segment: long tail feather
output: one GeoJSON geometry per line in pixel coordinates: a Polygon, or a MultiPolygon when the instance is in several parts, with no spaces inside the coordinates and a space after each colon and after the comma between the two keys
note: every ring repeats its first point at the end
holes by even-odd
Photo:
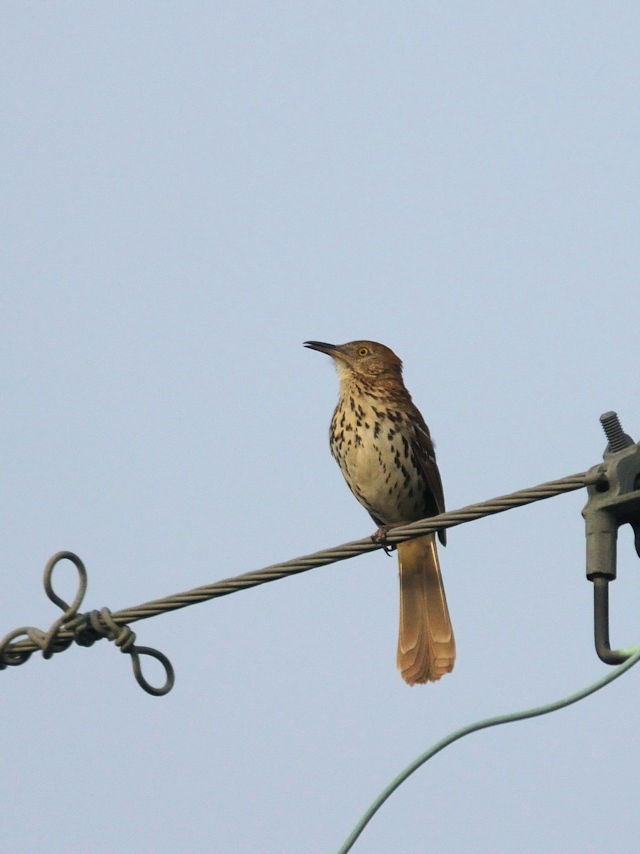
{"type": "Polygon", "coordinates": [[[436,680],[453,669],[455,658],[455,642],[440,570],[434,534],[428,535],[398,544],[400,580],[400,617],[397,664],[405,681],[410,685],[436,680]]]}

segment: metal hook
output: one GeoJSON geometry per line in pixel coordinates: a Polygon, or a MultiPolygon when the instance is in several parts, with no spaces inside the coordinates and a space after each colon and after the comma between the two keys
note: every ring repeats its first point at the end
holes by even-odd
{"type": "Polygon", "coordinates": [[[630,652],[611,649],[609,637],[609,608],[608,585],[616,576],[617,531],[622,524],[630,523],[634,530],[636,551],[640,557],[640,444],[636,444],[623,431],[616,412],[606,412],[600,419],[609,443],[603,455],[604,463],[591,468],[587,503],[582,512],[586,526],[587,550],[587,578],[594,584],[594,637],[596,652],[601,660],[609,664],[619,664],[628,659],[630,652]]]}

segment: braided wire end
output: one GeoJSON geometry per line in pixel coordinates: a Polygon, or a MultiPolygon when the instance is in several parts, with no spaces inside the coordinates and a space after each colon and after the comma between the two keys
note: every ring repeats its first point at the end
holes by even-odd
{"type": "Polygon", "coordinates": [[[56,653],[65,650],[74,642],[81,646],[90,646],[102,637],[114,642],[122,652],[130,655],[135,679],[143,690],[154,696],[163,696],[171,690],[175,681],[174,669],[169,659],[161,652],[152,648],[135,646],[135,634],[127,625],[116,622],[108,608],[83,614],[77,613],[86,593],[88,580],[87,571],[81,559],[71,551],[61,551],[52,556],[46,564],[43,581],[46,595],[63,613],[51,626],[47,632],[31,626],[22,627],[9,632],[0,642],[0,671],[9,666],[17,666],[27,661],[35,650],[39,649],[46,660],[56,653]],[[68,560],[75,566],[78,576],[78,590],[70,605],[56,593],[53,587],[53,571],[62,560],[68,560]],[[140,655],[146,655],[159,661],[165,672],[165,683],[157,688],[144,678],[140,661],[140,655]],[[32,644],[32,649],[22,649],[15,646],[19,638],[25,638],[32,644]]]}
{"type": "Polygon", "coordinates": [[[98,634],[112,641],[120,648],[121,652],[130,655],[134,676],[140,687],[146,692],[153,696],[164,696],[173,688],[175,681],[175,671],[168,657],[154,648],[135,645],[136,635],[127,624],[116,623],[109,608],[104,608],[100,611],[91,611],[88,616],[91,629],[98,634]],[[148,682],[143,674],[140,658],[143,654],[159,661],[165,672],[165,680],[163,685],[157,687],[148,682]]]}

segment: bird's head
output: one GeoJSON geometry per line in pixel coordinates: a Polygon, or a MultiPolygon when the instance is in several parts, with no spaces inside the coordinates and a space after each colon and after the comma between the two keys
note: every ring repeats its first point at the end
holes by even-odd
{"type": "Polygon", "coordinates": [[[359,340],[340,345],[336,345],[315,341],[306,341],[303,346],[330,355],[334,360],[341,382],[348,381],[358,378],[375,382],[401,378],[402,370],[402,362],[391,349],[377,342],[366,340],[359,340]]]}

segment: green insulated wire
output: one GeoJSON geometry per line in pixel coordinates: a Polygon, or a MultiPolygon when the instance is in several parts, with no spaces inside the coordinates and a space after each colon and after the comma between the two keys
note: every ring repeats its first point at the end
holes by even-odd
{"type": "Polygon", "coordinates": [[[360,819],[352,832],[338,852],[338,854],[346,854],[352,847],[366,826],[381,806],[399,786],[403,783],[421,766],[446,747],[465,736],[477,731],[500,725],[543,715],[561,709],[579,701],[594,693],[612,682],[636,664],[640,659],[640,646],[624,650],[630,657],[622,664],[594,683],[560,700],[526,710],[489,718],[479,721],[455,731],[434,745],[418,757],[397,776],[380,794],[360,819]]]}

